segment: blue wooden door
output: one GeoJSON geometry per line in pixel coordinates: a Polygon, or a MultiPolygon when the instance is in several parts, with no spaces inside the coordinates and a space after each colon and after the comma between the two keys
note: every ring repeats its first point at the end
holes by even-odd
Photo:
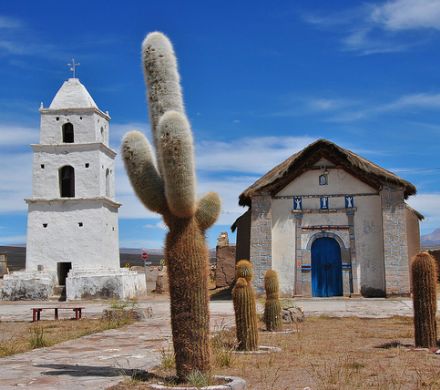
{"type": "Polygon", "coordinates": [[[341,252],[340,247],[336,240],[326,237],[317,239],[313,242],[311,250],[312,260],[312,295],[318,297],[343,296],[342,279],[342,269],[341,252]]]}

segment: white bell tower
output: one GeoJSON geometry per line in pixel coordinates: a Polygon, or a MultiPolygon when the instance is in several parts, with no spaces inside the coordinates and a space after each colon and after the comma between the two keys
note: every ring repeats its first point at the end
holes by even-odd
{"type": "Polygon", "coordinates": [[[86,89],[77,78],[70,78],[61,87],[48,108],[40,108],[41,118],[40,143],[32,145],[33,155],[32,197],[27,199],[28,213],[26,271],[44,271],[56,273],[58,285],[64,285],[69,270],[92,268],[119,269],[118,216],[119,203],[115,202],[115,166],[114,161],[116,154],[109,146],[109,115],[100,110],[86,89]]]}
{"type": "MultiPolygon", "coordinates": [[[[74,76],[64,83],[48,108],[40,107],[41,118],[40,143],[32,145],[33,155],[32,196],[26,200],[28,207],[27,243],[26,252],[26,270],[5,275],[0,290],[0,299],[9,300],[63,298],[64,294],[67,300],[102,298],[130,298],[146,292],[145,275],[120,267],[118,233],[118,209],[121,205],[115,201],[115,152],[109,146],[109,114],[100,110],[86,89],[74,76]]],[[[73,72],[77,64],[73,60],[73,72]]]]}

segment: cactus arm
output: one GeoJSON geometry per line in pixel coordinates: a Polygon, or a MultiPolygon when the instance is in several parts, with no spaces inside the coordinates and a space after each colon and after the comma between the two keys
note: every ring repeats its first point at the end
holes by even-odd
{"type": "Polygon", "coordinates": [[[192,136],[188,121],[182,114],[174,111],[168,111],[160,118],[158,131],[159,135],[158,154],[163,170],[163,176],[165,191],[165,196],[171,213],[177,217],[184,218],[192,217],[195,212],[196,203],[195,198],[195,172],[193,146],[192,136]]]}
{"type": "Polygon", "coordinates": [[[209,192],[199,200],[195,216],[200,228],[203,231],[207,229],[215,223],[220,213],[221,207],[221,202],[219,197],[217,193],[213,192],[209,192]]]}
{"type": "Polygon", "coordinates": [[[151,147],[148,141],[142,133],[138,131],[131,131],[125,135],[121,146],[123,160],[131,183],[137,196],[147,208],[154,212],[164,214],[168,209],[164,192],[164,188],[163,181],[156,168],[152,154],[151,147]]]}
{"type": "MultiPolygon", "coordinates": [[[[156,32],[152,32],[145,37],[142,46],[142,52],[144,71],[144,76],[147,87],[148,94],[150,121],[156,150],[158,147],[158,123],[163,114],[167,111],[176,111],[184,114],[184,108],[180,84],[180,77],[177,68],[177,62],[172,45],[168,38],[163,34],[156,32]]],[[[162,172],[160,165],[158,169],[162,172]]]]}

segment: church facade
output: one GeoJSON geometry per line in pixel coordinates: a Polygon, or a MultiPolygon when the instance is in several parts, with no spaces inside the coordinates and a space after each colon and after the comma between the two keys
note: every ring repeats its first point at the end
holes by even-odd
{"type": "Polygon", "coordinates": [[[414,185],[354,153],[326,140],[318,140],[274,168],[244,191],[239,197],[239,204],[249,208],[232,226],[233,230],[237,229],[237,258],[249,258],[254,265],[256,286],[259,291],[263,290],[264,273],[268,268],[278,271],[281,293],[286,296],[310,296],[314,297],[351,296],[381,297],[395,295],[405,295],[410,294],[409,261],[420,249],[419,220],[424,217],[408,206],[405,200],[416,192],[414,185]]]}

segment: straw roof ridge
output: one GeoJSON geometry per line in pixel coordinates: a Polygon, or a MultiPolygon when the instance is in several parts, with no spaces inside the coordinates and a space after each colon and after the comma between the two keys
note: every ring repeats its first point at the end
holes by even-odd
{"type": "Polygon", "coordinates": [[[325,158],[329,160],[338,167],[345,169],[349,173],[373,187],[379,189],[385,184],[400,187],[404,190],[405,199],[409,196],[416,193],[416,189],[413,184],[399,177],[395,174],[360,156],[349,150],[345,149],[326,139],[319,139],[273,168],[245,190],[239,197],[239,205],[244,206],[251,206],[251,200],[252,196],[260,194],[268,194],[273,195],[277,193],[294,179],[303,173],[320,159],[325,158]]]}

